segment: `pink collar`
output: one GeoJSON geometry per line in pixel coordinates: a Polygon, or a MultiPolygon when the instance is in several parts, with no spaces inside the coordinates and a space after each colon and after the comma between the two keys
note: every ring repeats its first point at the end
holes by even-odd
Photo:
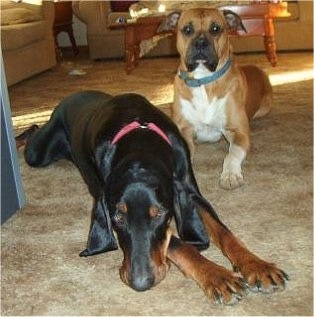
{"type": "Polygon", "coordinates": [[[150,123],[140,124],[139,122],[135,121],[134,121],[129,124],[125,126],[116,134],[111,143],[111,145],[113,145],[117,143],[121,138],[130,132],[134,130],[139,128],[148,129],[156,133],[160,136],[171,146],[171,143],[169,139],[165,133],[156,125],[154,123],[150,123]]]}

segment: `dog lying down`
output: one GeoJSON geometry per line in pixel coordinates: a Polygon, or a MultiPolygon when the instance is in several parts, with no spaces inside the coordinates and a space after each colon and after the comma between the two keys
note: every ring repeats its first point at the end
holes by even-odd
{"type": "Polygon", "coordinates": [[[86,249],[79,255],[89,256],[117,249],[118,245],[114,234],[115,230],[124,257],[120,271],[121,280],[135,290],[142,291],[148,290],[165,278],[171,261],[186,275],[195,280],[211,301],[219,303],[231,304],[241,299],[248,288],[254,291],[268,292],[283,289],[289,276],[276,266],[261,259],[247,249],[222,222],[210,204],[199,191],[191,165],[188,146],[174,123],[164,114],[143,97],[135,94],[126,94],[113,97],[105,93],[94,91],[87,91],[74,94],[66,98],[56,107],[47,123],[29,135],[25,148],[25,160],[32,167],[44,167],[60,159],[69,159],[78,168],[94,200],[90,230],[86,249]],[[201,255],[199,251],[209,247],[209,236],[233,265],[235,273],[210,261],[201,255]],[[169,225],[174,217],[178,235],[173,234],[169,225]]]}

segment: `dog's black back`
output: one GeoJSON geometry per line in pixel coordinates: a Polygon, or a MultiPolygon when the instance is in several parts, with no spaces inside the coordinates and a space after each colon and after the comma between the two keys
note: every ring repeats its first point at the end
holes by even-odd
{"type": "Polygon", "coordinates": [[[70,96],[63,100],[55,109],[48,123],[43,126],[38,134],[31,141],[32,147],[26,146],[25,151],[25,159],[30,166],[45,166],[60,159],[69,159],[78,167],[93,196],[102,189],[109,169],[116,164],[121,164],[121,157],[135,160],[139,156],[143,165],[145,160],[151,165],[154,161],[162,169],[171,169],[166,172],[172,173],[173,164],[172,160],[172,149],[161,137],[147,129],[137,129],[126,135],[119,141],[118,146],[110,146],[113,138],[123,126],[135,120],[141,123],[154,122],[173,139],[174,144],[178,141],[172,136],[180,134],[176,127],[168,117],[158,109],[154,107],[142,96],[133,94],[126,94],[115,97],[96,91],[86,91],[70,96]],[[107,162],[110,161],[110,166],[105,166],[107,162]],[[33,154],[36,148],[36,155],[33,154]]]}

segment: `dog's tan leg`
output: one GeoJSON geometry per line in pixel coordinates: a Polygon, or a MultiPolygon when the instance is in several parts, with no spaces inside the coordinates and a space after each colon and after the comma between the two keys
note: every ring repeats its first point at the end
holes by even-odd
{"type": "Polygon", "coordinates": [[[188,145],[190,152],[191,160],[193,160],[195,150],[194,139],[194,129],[192,125],[184,118],[181,112],[182,108],[178,97],[178,93],[175,88],[174,98],[173,111],[173,112],[172,116],[174,121],[177,125],[182,135],[186,141],[188,145]]]}
{"type": "Polygon", "coordinates": [[[228,257],[233,266],[235,271],[240,271],[245,280],[247,281],[252,291],[270,292],[279,289],[283,289],[285,286],[285,280],[289,279],[288,275],[274,264],[264,261],[248,250],[242,242],[234,236],[232,232],[218,221],[208,212],[204,209],[200,208],[200,215],[213,243],[221,249],[224,255],[228,257]]]}
{"type": "Polygon", "coordinates": [[[190,152],[191,161],[193,161],[195,151],[194,138],[194,130],[192,126],[188,124],[182,124],[178,126],[183,137],[186,141],[188,145],[190,152]]]}
{"type": "Polygon", "coordinates": [[[241,125],[236,128],[229,129],[225,131],[224,135],[229,143],[229,152],[224,160],[223,166],[223,170],[220,179],[220,186],[225,189],[232,189],[236,188],[240,186],[244,183],[241,165],[245,158],[249,148],[249,131],[248,120],[244,119],[241,125]]]}
{"type": "Polygon", "coordinates": [[[176,237],[172,236],[167,252],[167,256],[171,262],[173,262],[184,274],[186,276],[196,281],[196,282],[205,293],[208,298],[215,303],[232,304],[241,299],[245,293],[246,285],[239,274],[233,272],[208,260],[200,254],[196,248],[183,242],[176,237]]]}

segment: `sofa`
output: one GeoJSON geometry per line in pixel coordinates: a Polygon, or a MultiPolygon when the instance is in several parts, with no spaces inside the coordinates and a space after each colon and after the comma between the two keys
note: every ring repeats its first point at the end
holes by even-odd
{"type": "Polygon", "coordinates": [[[18,2],[1,0],[1,46],[7,85],[10,86],[34,75],[49,69],[56,65],[55,43],[53,35],[54,9],[54,2],[47,1],[43,1],[37,5],[24,2],[18,2]]]}
{"type": "MultiPolygon", "coordinates": [[[[123,28],[117,28],[113,29],[108,27],[113,23],[119,19],[126,19],[130,18],[128,7],[125,5],[126,1],[72,1],[73,14],[86,25],[87,40],[89,49],[90,58],[95,60],[97,59],[123,57],[124,53],[124,32],[123,28]],[[122,10],[119,11],[119,3],[122,10]]],[[[291,14],[290,18],[276,20],[275,25],[277,50],[280,51],[313,49],[313,18],[312,14],[313,10],[313,1],[289,1],[288,6],[288,10],[291,14]]],[[[235,37],[231,39],[235,53],[248,52],[261,52],[265,51],[264,43],[261,37],[235,37]]],[[[168,37],[159,42],[155,48],[149,52],[148,56],[154,56],[173,55],[177,53],[176,46],[174,38],[168,37]]],[[[240,3],[240,1],[232,1],[232,3],[240,3]]],[[[131,3],[136,1],[129,1],[131,3]]],[[[247,3],[250,1],[243,1],[247,3]]]]}

